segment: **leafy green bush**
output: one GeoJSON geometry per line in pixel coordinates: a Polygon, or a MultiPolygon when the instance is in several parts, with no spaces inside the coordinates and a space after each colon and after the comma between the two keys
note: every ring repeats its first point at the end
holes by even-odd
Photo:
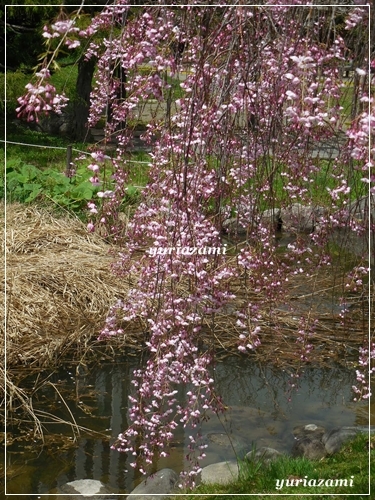
{"type": "Polygon", "coordinates": [[[24,163],[24,162],[13,158],[13,160],[8,161],[6,168],[6,185],[7,201],[12,202],[16,201],[20,202],[29,203],[35,201],[44,201],[49,200],[69,210],[76,212],[86,208],[87,202],[91,199],[98,188],[94,187],[89,180],[90,174],[85,166],[80,166],[74,176],[69,178],[63,173],[51,168],[41,170],[33,165],[24,163]]]}
{"type": "Polygon", "coordinates": [[[52,85],[54,85],[58,93],[65,93],[68,98],[72,101],[74,101],[77,99],[76,90],[76,85],[78,74],[78,67],[72,58],[67,58],[64,60],[59,61],[60,69],[56,71],[52,74],[51,81],[52,85]]]}

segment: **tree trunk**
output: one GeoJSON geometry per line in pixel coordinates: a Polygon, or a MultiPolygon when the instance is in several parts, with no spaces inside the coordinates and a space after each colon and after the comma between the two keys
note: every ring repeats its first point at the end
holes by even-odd
{"type": "Polygon", "coordinates": [[[83,141],[87,139],[89,132],[87,125],[90,103],[90,95],[92,88],[92,80],[96,63],[95,57],[87,61],[82,57],[78,64],[78,74],[76,86],[77,96],[74,105],[72,124],[71,134],[74,139],[79,141],[83,141]]]}

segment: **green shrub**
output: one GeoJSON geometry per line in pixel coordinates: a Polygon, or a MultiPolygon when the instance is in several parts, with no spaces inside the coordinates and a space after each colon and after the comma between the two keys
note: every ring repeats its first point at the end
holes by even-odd
{"type": "Polygon", "coordinates": [[[92,198],[97,189],[93,186],[89,180],[90,174],[85,165],[80,166],[73,177],[69,178],[63,173],[51,168],[42,170],[30,164],[27,164],[20,160],[14,159],[7,162],[6,171],[6,185],[7,201],[12,202],[16,201],[26,203],[49,200],[62,207],[74,212],[79,212],[86,208],[88,200],[92,198]]]}

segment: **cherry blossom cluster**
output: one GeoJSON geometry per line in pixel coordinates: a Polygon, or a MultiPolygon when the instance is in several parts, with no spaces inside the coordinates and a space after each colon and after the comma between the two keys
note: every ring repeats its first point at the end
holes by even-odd
{"type": "Polygon", "coordinates": [[[352,386],[353,392],[357,395],[354,397],[354,401],[358,401],[370,398],[371,394],[371,385],[370,381],[371,377],[375,372],[375,364],[370,360],[375,360],[375,343],[371,343],[370,349],[367,347],[361,347],[359,351],[360,351],[359,360],[359,369],[356,370],[356,379],[359,384],[352,386]]]}
{"type": "MultiPolygon", "coordinates": [[[[151,97],[162,98],[165,83],[161,76],[162,72],[168,69],[173,72],[174,58],[171,53],[161,55],[157,54],[157,47],[162,44],[168,45],[168,40],[171,36],[171,30],[174,25],[171,19],[173,13],[168,11],[155,20],[146,12],[132,22],[127,23],[127,29],[122,33],[120,45],[117,40],[104,40],[104,51],[98,62],[97,85],[94,90],[91,102],[91,109],[89,124],[93,127],[111,105],[111,120],[107,122],[107,133],[110,137],[121,123],[132,117],[137,104],[151,97]],[[126,75],[126,81],[121,81],[120,76],[112,75],[115,67],[121,67],[122,73],[126,75]],[[138,69],[145,61],[150,69],[149,74],[142,75],[138,69]],[[135,44],[133,40],[142,40],[142,43],[135,44]],[[126,94],[127,98],[122,97],[126,94]]],[[[90,54],[96,55],[99,53],[91,47],[90,54]]],[[[122,137],[123,143],[127,144],[127,137],[122,137]]]]}
{"type": "Polygon", "coordinates": [[[345,22],[345,29],[350,30],[351,30],[359,25],[367,25],[368,23],[368,15],[369,11],[367,8],[361,7],[357,7],[350,11],[349,15],[346,17],[345,22]]]}
{"type": "Polygon", "coordinates": [[[26,86],[27,92],[24,96],[17,98],[20,106],[16,108],[17,117],[23,117],[27,119],[27,121],[34,121],[39,122],[39,115],[47,115],[52,111],[58,114],[62,113],[62,108],[66,106],[68,100],[66,96],[58,94],[55,87],[47,81],[50,79],[51,75],[48,69],[45,68],[37,72],[35,76],[39,79],[36,84],[28,83],[26,86]]]}
{"type": "MultiPolygon", "coordinates": [[[[263,324],[277,317],[277,307],[285,302],[285,291],[291,277],[308,276],[316,269],[331,264],[325,247],[331,229],[348,227],[359,234],[366,229],[366,221],[357,220],[350,211],[350,173],[356,169],[368,174],[372,165],[366,150],[375,118],[362,107],[349,125],[340,103],[344,85],[340,76],[347,49],[344,39],[333,31],[321,41],[327,29],[327,18],[316,9],[270,1],[264,6],[203,6],[196,2],[177,8],[148,6],[131,13],[127,2],[121,1],[105,8],[82,33],[73,22],[56,23],[44,31],[47,39],[71,40],[70,47],[81,37],[93,36],[85,56],[98,59],[89,118],[91,128],[105,116],[105,143],[116,143],[115,156],[109,161],[103,148],[93,153],[89,169],[92,173],[91,182],[101,189],[89,204],[89,231],[100,230],[105,237],[119,244],[117,260],[112,271],[132,284],[126,297],[111,308],[100,338],[124,335],[124,324],[135,323],[141,327],[148,355],[143,367],[134,371],[129,411],[129,427],[119,435],[114,447],[132,456],[132,465],[144,473],[158,456],[165,456],[178,424],[193,428],[198,434],[191,437],[191,452],[203,459],[205,446],[199,441],[198,426],[209,412],[221,412],[225,408],[215,389],[212,373],[215,351],[202,332],[214,331],[217,318],[235,298],[229,284],[235,276],[245,283],[242,303],[237,302],[236,325],[239,352],[252,352],[262,344],[263,324]],[[327,207],[317,218],[314,234],[298,236],[281,256],[274,237],[279,223],[277,211],[296,203],[313,206],[317,201],[314,190],[325,163],[313,158],[312,151],[333,138],[342,130],[347,130],[347,141],[337,158],[329,163],[329,188],[320,194],[327,207]],[[119,214],[128,183],[132,181],[132,164],[127,160],[133,136],[131,124],[141,118],[146,101],[155,106],[142,139],[152,145],[148,184],[125,232],[119,214]],[[246,244],[234,260],[223,253],[169,252],[171,248],[222,248],[222,221],[230,216],[246,230],[246,244]],[[169,78],[180,79],[179,96],[174,95],[169,78]],[[267,301],[268,317],[259,303],[267,301]],[[178,391],[184,389],[183,403],[178,391]]],[[[312,350],[312,337],[317,326],[308,315],[301,315],[295,337],[298,363],[308,361],[312,350]]],[[[356,73],[356,91],[362,105],[371,104],[363,89],[367,77],[362,60],[356,73]]],[[[352,29],[365,17],[365,8],[348,7],[346,27],[352,29]]],[[[36,97],[23,101],[19,111],[35,118],[38,113],[49,109],[34,106],[36,97]]],[[[346,281],[357,288],[367,272],[361,264],[346,281]]],[[[49,92],[32,86],[30,95],[46,97],[49,92]]],[[[199,470],[199,459],[194,466],[186,478],[193,481],[199,470]]]]}
{"type": "Polygon", "coordinates": [[[316,320],[312,322],[307,318],[302,317],[300,322],[300,326],[298,332],[299,335],[296,342],[299,347],[297,355],[299,355],[300,360],[304,362],[309,361],[309,355],[313,349],[313,345],[310,343],[317,325],[318,321],[316,320]]]}
{"type": "Polygon", "coordinates": [[[114,447],[134,455],[133,465],[145,472],[145,465],[151,464],[156,455],[164,456],[167,452],[167,446],[177,425],[196,427],[208,410],[222,411],[221,400],[216,396],[210,371],[211,355],[198,350],[199,338],[204,317],[219,310],[233,296],[221,285],[232,277],[231,271],[225,267],[223,256],[187,255],[181,253],[173,255],[165,252],[152,258],[147,252],[140,258],[134,259],[133,255],[143,243],[153,241],[156,248],[164,248],[177,242],[183,247],[191,245],[192,240],[197,246],[217,243],[218,233],[196,210],[176,206],[172,198],[159,198],[157,203],[141,207],[130,225],[129,236],[131,242],[116,267],[116,272],[120,275],[137,276],[137,285],[129,291],[128,298],[113,308],[101,337],[120,334],[115,317],[124,322],[136,322],[143,325],[149,357],[145,368],[134,372],[134,385],[137,396],[132,396],[129,417],[133,424],[120,436],[114,447]],[[183,406],[176,396],[177,390],[181,385],[192,388],[186,392],[186,400],[183,406]],[[140,447],[134,448],[134,437],[141,435],[144,441],[140,447]],[[215,265],[213,259],[220,261],[222,266],[215,265]]]}
{"type": "MultiPolygon", "coordinates": [[[[51,75],[49,69],[50,65],[64,45],[69,49],[75,49],[81,45],[80,39],[85,39],[94,35],[101,28],[108,28],[113,29],[115,22],[124,23],[124,15],[129,8],[128,3],[122,0],[119,0],[116,6],[110,6],[104,9],[100,16],[96,16],[88,27],[84,29],[80,29],[77,25],[78,13],[74,19],[64,18],[60,18],[53,22],[48,26],[44,26],[42,36],[46,39],[47,53],[42,64],[42,69],[35,73],[37,79],[35,83],[29,83],[26,85],[27,93],[18,99],[20,106],[16,109],[18,118],[24,118],[28,121],[39,121],[39,116],[53,112],[59,114],[62,112],[62,108],[67,105],[68,99],[64,94],[58,94],[55,87],[49,81],[51,75]],[[55,38],[58,43],[57,47],[53,49],[51,44],[55,38]]],[[[94,42],[91,42],[90,47],[96,46],[94,42]]],[[[87,55],[90,56],[90,48],[87,55]]]]}
{"type": "Polygon", "coordinates": [[[370,268],[361,266],[356,266],[347,274],[345,286],[346,291],[353,292],[362,291],[365,284],[364,280],[368,276],[370,268]]]}
{"type": "Polygon", "coordinates": [[[126,223],[121,217],[121,205],[126,194],[129,175],[126,159],[116,158],[112,158],[107,155],[101,150],[97,150],[91,154],[93,161],[86,167],[93,173],[89,180],[96,187],[101,188],[96,193],[96,197],[88,203],[87,207],[90,215],[90,219],[87,226],[89,232],[99,231],[102,236],[109,242],[121,245],[123,241],[126,223]]]}
{"type": "Polygon", "coordinates": [[[358,165],[354,168],[363,172],[364,172],[363,182],[370,184],[370,192],[375,194],[375,176],[371,170],[374,166],[375,150],[375,137],[374,133],[375,127],[375,106],[373,97],[364,96],[359,100],[367,105],[367,110],[360,114],[360,115],[352,124],[347,133],[350,142],[349,143],[351,157],[358,161],[358,165]]]}
{"type": "Polygon", "coordinates": [[[80,41],[77,39],[68,38],[66,35],[71,35],[79,33],[82,37],[83,34],[78,27],[75,26],[75,19],[66,19],[64,20],[59,20],[49,26],[44,26],[43,31],[43,37],[49,40],[55,38],[59,38],[64,34],[65,41],[65,45],[70,49],[76,48],[80,46],[80,41]]]}
{"type": "Polygon", "coordinates": [[[35,73],[36,81],[26,85],[27,93],[18,99],[20,106],[16,109],[18,118],[23,118],[29,121],[39,122],[39,116],[47,115],[51,113],[61,114],[63,108],[67,105],[68,99],[64,93],[62,94],[57,93],[56,89],[50,82],[51,74],[49,69],[51,65],[64,43],[70,49],[74,49],[80,46],[79,37],[87,36],[88,34],[76,27],[76,19],[60,19],[48,26],[44,26],[43,31],[43,36],[46,40],[47,50],[47,54],[41,64],[42,68],[35,73]],[[57,47],[52,50],[51,45],[53,39],[58,39],[57,47]]]}

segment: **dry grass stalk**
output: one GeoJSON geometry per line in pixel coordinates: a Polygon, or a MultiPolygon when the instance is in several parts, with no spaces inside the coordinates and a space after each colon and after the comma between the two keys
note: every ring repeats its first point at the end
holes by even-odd
{"type": "Polygon", "coordinates": [[[214,344],[222,353],[233,354],[238,343],[239,335],[244,332],[236,325],[236,311],[240,310],[249,303],[260,305],[261,320],[254,325],[262,327],[259,336],[262,344],[253,352],[253,357],[262,361],[269,361],[276,365],[297,365],[302,346],[298,341],[301,317],[308,318],[311,326],[316,321],[313,335],[307,341],[314,346],[308,357],[309,361],[322,365],[329,364],[333,361],[344,362],[363,345],[367,343],[369,328],[368,316],[369,306],[368,296],[354,295],[347,299],[350,309],[344,320],[340,317],[341,309],[339,302],[340,291],[343,287],[344,270],[338,268],[336,273],[321,269],[309,278],[300,275],[290,278],[284,294],[280,300],[270,304],[265,295],[254,292],[246,286],[246,281],[242,276],[230,282],[231,291],[237,296],[228,304],[223,312],[216,315],[214,329],[208,317],[205,322],[206,341],[214,344]]]}

